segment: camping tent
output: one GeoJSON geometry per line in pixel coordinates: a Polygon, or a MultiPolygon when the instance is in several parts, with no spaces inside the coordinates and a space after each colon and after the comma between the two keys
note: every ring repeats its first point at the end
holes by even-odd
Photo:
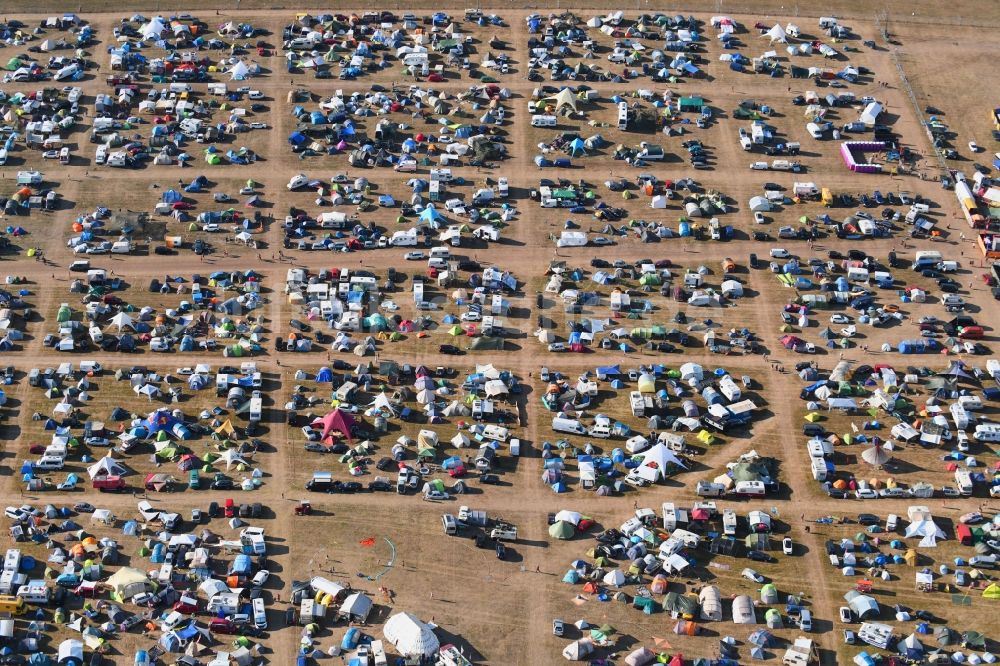
{"type": "Polygon", "coordinates": [[[326,439],[333,430],[342,433],[349,441],[352,441],[351,429],[354,424],[354,418],[348,413],[338,408],[321,417],[316,419],[311,423],[312,427],[321,429],[321,439],[326,439]]]}
{"type": "Polygon", "coordinates": [[[142,571],[131,567],[122,567],[107,580],[107,585],[111,587],[115,598],[122,600],[130,599],[132,597],[145,591],[148,581],[146,574],[142,571]]]}
{"type": "Polygon", "coordinates": [[[732,603],[733,621],[736,624],[756,624],[755,613],[752,599],[746,595],[739,595],[734,598],[732,603]]]}
{"type": "Polygon", "coordinates": [[[568,108],[574,112],[578,111],[575,98],[569,88],[564,88],[558,94],[545,98],[543,101],[548,104],[552,104],[555,108],[557,114],[568,108]]]}
{"type": "Polygon", "coordinates": [[[383,633],[385,637],[403,657],[420,656],[430,657],[436,653],[441,645],[429,626],[409,613],[403,612],[390,617],[384,626],[383,633]]]}

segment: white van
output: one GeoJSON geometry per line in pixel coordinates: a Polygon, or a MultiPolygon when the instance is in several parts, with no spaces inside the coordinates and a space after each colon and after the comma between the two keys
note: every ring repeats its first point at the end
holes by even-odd
{"type": "Polygon", "coordinates": [[[95,156],[95,163],[99,165],[105,164],[107,160],[108,148],[106,144],[102,144],[97,148],[95,156]]]}
{"type": "Polygon", "coordinates": [[[973,492],[973,483],[970,471],[966,469],[958,469],[955,473],[954,478],[959,491],[964,496],[971,496],[973,492]]]}
{"type": "Polygon", "coordinates": [[[252,601],[253,618],[254,626],[259,630],[267,630],[267,621],[263,597],[258,597],[252,601]]]}
{"type": "Polygon", "coordinates": [[[578,420],[560,416],[555,416],[552,421],[552,428],[554,431],[572,434],[583,435],[587,434],[587,430],[582,423],[578,420]]]}
{"type": "Polygon", "coordinates": [[[533,115],[531,118],[531,125],[535,127],[555,127],[557,124],[557,117],[553,115],[533,115]]]}
{"type": "Polygon", "coordinates": [[[886,531],[890,533],[895,532],[898,526],[898,516],[895,514],[888,514],[885,527],[886,531]]]}

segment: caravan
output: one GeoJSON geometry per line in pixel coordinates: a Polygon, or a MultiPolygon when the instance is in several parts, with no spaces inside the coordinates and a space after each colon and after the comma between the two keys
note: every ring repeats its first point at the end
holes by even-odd
{"type": "Polygon", "coordinates": [[[618,129],[622,131],[627,130],[629,119],[629,108],[627,102],[621,101],[618,105],[618,129]]]}

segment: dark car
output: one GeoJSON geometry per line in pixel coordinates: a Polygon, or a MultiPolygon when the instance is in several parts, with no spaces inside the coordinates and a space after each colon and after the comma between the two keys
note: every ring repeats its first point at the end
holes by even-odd
{"type": "Polygon", "coordinates": [[[484,484],[490,484],[494,485],[500,483],[500,478],[497,474],[489,473],[484,473],[479,476],[479,481],[484,484]]]}
{"type": "Polygon", "coordinates": [[[394,466],[394,462],[391,458],[387,457],[383,457],[376,463],[376,468],[381,471],[385,471],[389,469],[394,466]]]}
{"type": "Polygon", "coordinates": [[[232,489],[234,486],[233,480],[227,477],[221,476],[217,476],[211,484],[211,489],[217,490],[232,489]]]}
{"type": "Polygon", "coordinates": [[[773,562],[774,558],[767,553],[759,550],[749,550],[746,555],[748,559],[755,561],[762,562],[773,562]]]}
{"type": "Polygon", "coordinates": [[[880,524],[880,520],[878,516],[868,513],[863,513],[858,515],[858,523],[867,526],[880,524]]]}
{"type": "Polygon", "coordinates": [[[209,517],[214,518],[220,516],[220,508],[217,502],[213,501],[209,503],[208,512],[209,517]]]}
{"type": "Polygon", "coordinates": [[[387,481],[381,480],[373,480],[368,483],[368,487],[369,491],[378,492],[387,492],[393,490],[393,485],[387,481]]]}
{"type": "Polygon", "coordinates": [[[495,550],[497,559],[504,560],[506,557],[506,549],[505,545],[501,542],[497,542],[495,546],[495,550]]]}
{"type": "Polygon", "coordinates": [[[485,548],[489,547],[489,541],[484,534],[477,534],[475,537],[475,546],[478,548],[485,548]]]}
{"type": "Polygon", "coordinates": [[[450,355],[462,355],[463,351],[457,347],[453,345],[448,344],[444,344],[439,346],[439,353],[450,355]]]}
{"type": "Polygon", "coordinates": [[[158,255],[174,255],[178,253],[172,248],[165,246],[156,246],[154,249],[154,253],[158,255]]]}
{"type": "Polygon", "coordinates": [[[606,268],[610,267],[610,263],[605,260],[597,258],[593,258],[590,263],[590,266],[594,268],[606,268]]]}
{"type": "Polygon", "coordinates": [[[341,486],[340,492],[347,493],[355,493],[362,490],[363,486],[360,482],[352,481],[343,482],[341,486]]]}
{"type": "Polygon", "coordinates": [[[825,429],[821,426],[817,424],[810,423],[803,426],[803,434],[810,437],[819,436],[823,436],[825,433],[825,429]]]}
{"type": "Polygon", "coordinates": [[[831,488],[828,492],[829,497],[836,499],[848,499],[850,496],[848,492],[844,490],[833,488],[831,488]]]}

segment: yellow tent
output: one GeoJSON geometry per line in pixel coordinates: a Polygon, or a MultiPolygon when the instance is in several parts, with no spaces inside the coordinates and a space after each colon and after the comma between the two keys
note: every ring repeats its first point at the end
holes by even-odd
{"type": "Polygon", "coordinates": [[[816,412],[812,412],[804,416],[806,420],[812,423],[814,423],[818,421],[822,418],[820,414],[816,412]]]}
{"type": "Polygon", "coordinates": [[[230,420],[228,419],[219,426],[219,427],[215,429],[214,433],[220,435],[224,434],[234,436],[235,434],[235,429],[230,420]]]}
{"type": "Polygon", "coordinates": [[[573,112],[577,112],[576,100],[572,93],[568,88],[565,88],[553,96],[548,97],[543,100],[545,102],[554,105],[556,114],[558,113],[564,108],[568,106],[573,112]]]}
{"type": "Polygon", "coordinates": [[[917,560],[917,552],[913,549],[908,549],[904,555],[904,560],[908,566],[916,566],[917,560]]]}
{"type": "Polygon", "coordinates": [[[996,583],[992,583],[984,589],[982,596],[987,599],[996,600],[1000,599],[1000,586],[996,583]]]}
{"type": "Polygon", "coordinates": [[[713,443],[715,438],[713,434],[710,431],[702,429],[698,434],[697,437],[698,440],[707,445],[713,443]]]}

